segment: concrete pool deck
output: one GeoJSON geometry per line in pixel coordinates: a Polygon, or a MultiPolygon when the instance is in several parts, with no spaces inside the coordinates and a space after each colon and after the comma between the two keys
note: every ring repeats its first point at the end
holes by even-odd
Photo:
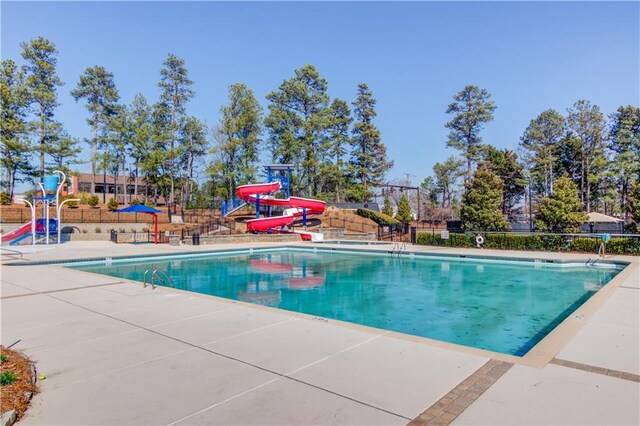
{"type": "MultiPolygon", "coordinates": [[[[30,356],[47,377],[21,424],[386,424],[486,424],[640,424],[640,260],[633,256],[612,256],[607,259],[631,262],[630,266],[564,323],[537,358],[524,363],[496,354],[370,328],[166,288],[144,288],[139,283],[48,265],[13,267],[8,263],[163,253],[182,253],[223,248],[264,247],[270,244],[212,246],[118,245],[106,242],[76,242],[25,253],[23,260],[4,261],[1,281],[2,345],[9,345],[20,339],[14,348],[30,356]]],[[[443,253],[586,260],[588,255],[494,251],[411,246],[410,250],[443,253]]],[[[357,246],[361,249],[380,250],[381,246],[357,246]]]]}

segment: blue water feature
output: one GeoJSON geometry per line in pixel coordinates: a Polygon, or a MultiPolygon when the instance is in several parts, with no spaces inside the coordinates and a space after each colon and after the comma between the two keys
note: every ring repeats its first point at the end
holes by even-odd
{"type": "Polygon", "coordinates": [[[161,259],[107,264],[101,263],[72,265],[68,267],[142,282],[145,270],[159,269],[171,276],[177,288],[236,300],[240,300],[313,315],[520,356],[525,354],[546,335],[615,276],[622,266],[592,267],[526,262],[505,262],[455,258],[403,257],[342,252],[299,250],[292,249],[250,254],[210,255],[205,257],[161,259]]]}

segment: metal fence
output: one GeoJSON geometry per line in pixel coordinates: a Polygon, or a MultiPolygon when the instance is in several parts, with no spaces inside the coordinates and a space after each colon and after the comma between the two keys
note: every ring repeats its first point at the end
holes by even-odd
{"type": "Polygon", "coordinates": [[[218,217],[207,223],[191,227],[186,227],[181,230],[181,241],[191,237],[195,234],[204,235],[215,232],[219,235],[232,234],[236,228],[236,224],[234,220],[229,219],[222,217],[218,217]]]}

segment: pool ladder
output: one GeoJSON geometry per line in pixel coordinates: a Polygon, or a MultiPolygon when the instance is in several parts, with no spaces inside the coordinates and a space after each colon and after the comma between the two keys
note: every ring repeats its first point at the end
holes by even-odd
{"type": "Polygon", "coordinates": [[[161,270],[155,269],[153,270],[145,270],[143,278],[143,286],[145,287],[149,284],[151,285],[152,289],[154,289],[156,285],[156,282],[163,285],[175,288],[175,284],[171,277],[165,272],[161,270]],[[151,271],[151,281],[147,284],[147,276],[151,271]]]}
{"type": "Polygon", "coordinates": [[[393,256],[393,254],[397,254],[398,256],[399,257],[401,253],[406,252],[406,244],[403,242],[395,242],[394,245],[391,255],[393,256]]]}

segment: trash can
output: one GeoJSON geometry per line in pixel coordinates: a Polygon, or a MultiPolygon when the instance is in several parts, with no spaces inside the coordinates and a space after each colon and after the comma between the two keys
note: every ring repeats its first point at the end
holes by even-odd
{"type": "Polygon", "coordinates": [[[200,245],[200,235],[198,232],[194,232],[194,233],[192,236],[192,244],[195,245],[200,245]]]}

